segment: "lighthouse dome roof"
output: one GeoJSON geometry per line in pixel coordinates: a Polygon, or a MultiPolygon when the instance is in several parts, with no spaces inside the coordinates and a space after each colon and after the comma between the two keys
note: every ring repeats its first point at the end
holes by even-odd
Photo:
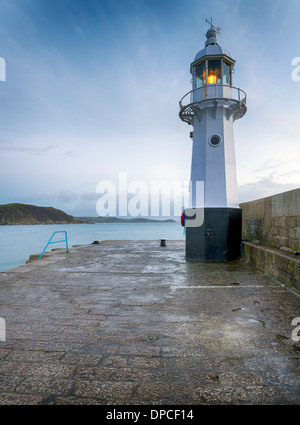
{"type": "Polygon", "coordinates": [[[206,56],[220,56],[225,55],[230,58],[231,58],[231,54],[225,49],[221,47],[218,43],[214,43],[216,44],[207,44],[203,49],[199,51],[195,57],[194,61],[196,61],[206,56]]]}
{"type": "Polygon", "coordinates": [[[220,32],[220,28],[216,27],[210,21],[206,20],[211,26],[208,30],[206,34],[206,38],[205,47],[197,53],[197,54],[194,61],[195,62],[202,58],[203,57],[212,56],[216,57],[217,56],[226,56],[232,60],[234,62],[232,58],[230,53],[219,45],[218,36],[220,32]]]}

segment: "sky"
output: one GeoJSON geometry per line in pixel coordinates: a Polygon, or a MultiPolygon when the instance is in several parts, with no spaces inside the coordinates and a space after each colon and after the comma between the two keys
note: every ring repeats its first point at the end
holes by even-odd
{"type": "Polygon", "coordinates": [[[213,16],[213,23],[222,29],[218,43],[228,50],[236,61],[233,85],[247,92],[247,115],[234,123],[239,202],[249,201],[300,187],[300,124],[300,83],[297,79],[297,57],[300,65],[299,24],[300,0],[34,0],[0,0],[0,56],[5,62],[5,81],[0,81],[0,204],[18,202],[58,208],[76,216],[96,216],[97,189],[99,182],[112,181],[118,189],[119,175],[126,173],[128,182],[141,181],[149,186],[152,181],[188,181],[190,177],[192,142],[189,136],[191,128],[179,119],[179,101],[191,88],[190,64],[199,50],[203,49],[209,25],[204,20],[213,16]]]}

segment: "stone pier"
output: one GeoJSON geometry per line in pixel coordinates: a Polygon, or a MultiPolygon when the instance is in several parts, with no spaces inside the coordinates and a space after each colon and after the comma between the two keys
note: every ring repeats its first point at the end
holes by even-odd
{"type": "Polygon", "coordinates": [[[0,404],[169,404],[200,405],[219,404],[300,404],[299,383],[300,331],[296,327],[294,319],[300,316],[299,297],[242,260],[225,263],[206,263],[186,261],[184,241],[168,241],[165,247],[160,247],[160,241],[105,241],[95,245],[72,247],[68,254],[62,250],[52,252],[40,261],[34,261],[16,269],[0,274],[0,315],[6,322],[6,341],[0,341],[0,404]]]}

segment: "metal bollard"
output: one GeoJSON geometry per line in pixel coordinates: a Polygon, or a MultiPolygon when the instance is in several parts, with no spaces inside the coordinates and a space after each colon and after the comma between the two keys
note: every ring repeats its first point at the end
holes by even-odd
{"type": "Polygon", "coordinates": [[[160,246],[163,247],[167,246],[166,245],[166,239],[160,239],[161,243],[160,241],[160,246]]]}

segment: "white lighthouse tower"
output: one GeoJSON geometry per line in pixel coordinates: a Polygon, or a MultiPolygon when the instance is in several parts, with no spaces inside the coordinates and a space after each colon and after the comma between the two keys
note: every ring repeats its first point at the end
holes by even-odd
{"type": "Polygon", "coordinates": [[[193,143],[191,173],[191,182],[190,205],[186,206],[186,258],[208,261],[225,261],[238,258],[240,254],[241,234],[241,220],[242,212],[238,205],[238,200],[233,125],[234,121],[244,116],[246,112],[246,93],[240,89],[233,86],[232,78],[235,61],[228,52],[220,46],[217,38],[220,29],[214,26],[208,21],[211,27],[206,34],[205,47],[199,51],[190,67],[193,87],[192,91],[185,95],[180,102],[180,110],[179,115],[182,120],[193,126],[191,136],[193,143]],[[197,182],[204,182],[199,186],[204,188],[204,196],[196,196],[196,190],[197,182]],[[200,215],[204,220],[199,220],[200,215]]]}

